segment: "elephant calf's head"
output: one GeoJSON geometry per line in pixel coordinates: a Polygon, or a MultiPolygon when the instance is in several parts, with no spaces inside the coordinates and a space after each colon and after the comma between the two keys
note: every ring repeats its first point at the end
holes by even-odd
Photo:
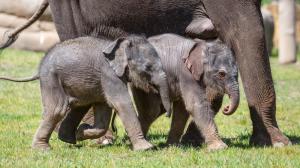
{"type": "Polygon", "coordinates": [[[200,80],[201,78],[206,87],[208,92],[208,95],[213,96],[223,95],[225,93],[229,95],[230,99],[230,105],[226,106],[223,111],[224,114],[229,115],[233,113],[237,108],[239,104],[239,93],[238,74],[238,70],[236,64],[235,58],[231,49],[221,41],[219,39],[208,41],[196,40],[197,42],[194,47],[190,53],[189,58],[193,63],[194,67],[190,68],[195,79],[200,80]]]}
{"type": "Polygon", "coordinates": [[[111,43],[108,47],[103,50],[103,52],[108,60],[108,61],[118,77],[122,77],[125,76],[134,86],[139,88],[147,92],[159,92],[164,106],[167,112],[170,113],[171,109],[169,94],[169,90],[165,72],[164,71],[159,57],[156,51],[152,45],[148,42],[146,38],[141,36],[131,35],[132,36],[124,37],[120,38],[111,43]]]}

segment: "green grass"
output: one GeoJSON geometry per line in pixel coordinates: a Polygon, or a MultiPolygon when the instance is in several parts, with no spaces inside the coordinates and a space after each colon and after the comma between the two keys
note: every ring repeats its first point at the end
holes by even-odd
{"type": "MultiPolygon", "coordinates": [[[[272,0],[263,0],[261,1],[262,5],[268,4],[272,2],[272,0]]],[[[300,0],[296,0],[296,3],[300,3],[300,0]]]]}
{"type": "MultiPolygon", "coordinates": [[[[55,132],[50,141],[53,148],[51,152],[41,152],[33,150],[30,147],[33,136],[41,118],[41,114],[40,91],[38,82],[22,83],[16,83],[0,81],[0,167],[116,167],[256,167],[300,167],[300,90],[300,64],[284,66],[277,63],[277,59],[272,57],[271,60],[273,73],[277,95],[277,117],[281,130],[294,141],[295,145],[282,148],[255,148],[248,145],[248,141],[252,130],[251,123],[247,106],[243,92],[240,106],[238,110],[234,115],[229,117],[219,114],[216,119],[221,136],[229,146],[229,149],[217,152],[209,153],[203,148],[195,148],[187,146],[175,147],[160,147],[165,142],[170,123],[169,119],[165,117],[161,117],[151,128],[149,135],[149,141],[159,146],[157,151],[135,152],[131,151],[122,126],[118,120],[117,125],[119,129],[116,144],[108,147],[100,147],[93,144],[93,141],[86,141],[79,144],[83,147],[74,147],[66,144],[58,140],[55,132]]],[[[28,76],[35,73],[39,61],[43,53],[38,53],[9,50],[5,50],[0,57],[0,75],[23,77],[28,76]]]]}

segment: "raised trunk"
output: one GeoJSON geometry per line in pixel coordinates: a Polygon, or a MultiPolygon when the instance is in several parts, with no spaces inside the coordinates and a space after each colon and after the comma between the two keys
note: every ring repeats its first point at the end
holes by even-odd
{"type": "Polygon", "coordinates": [[[226,86],[226,92],[228,93],[230,100],[230,105],[226,106],[223,110],[223,114],[228,115],[229,115],[233,114],[236,110],[239,104],[240,95],[239,94],[239,86],[237,82],[234,83],[234,84],[226,86]]]}
{"type": "Polygon", "coordinates": [[[227,44],[233,48],[240,72],[250,111],[253,125],[253,135],[251,138],[251,143],[259,145],[276,145],[276,143],[281,143],[285,145],[291,142],[281,133],[278,127],[275,116],[276,105],[275,94],[268,55],[265,42],[263,24],[260,9],[260,1],[256,0],[203,0],[208,15],[212,20],[220,36],[227,44]]]}

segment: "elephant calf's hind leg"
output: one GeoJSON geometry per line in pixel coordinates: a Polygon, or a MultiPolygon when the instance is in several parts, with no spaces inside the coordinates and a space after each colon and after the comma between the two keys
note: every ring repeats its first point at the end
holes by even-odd
{"type": "Polygon", "coordinates": [[[42,96],[44,112],[43,115],[43,119],[34,137],[32,145],[32,148],[36,149],[49,150],[50,148],[49,141],[50,137],[58,122],[64,117],[67,112],[68,106],[68,102],[66,99],[66,97],[62,91],[59,87],[51,87],[51,85],[44,84],[46,85],[40,84],[43,86],[41,90],[42,90],[42,96]]]}
{"type": "Polygon", "coordinates": [[[171,128],[168,137],[167,144],[178,144],[182,135],[183,135],[184,129],[189,117],[189,115],[185,108],[185,106],[183,102],[181,101],[177,101],[173,103],[174,105],[174,110],[172,118],[171,128]]]}
{"type": "Polygon", "coordinates": [[[96,105],[94,107],[94,126],[90,126],[89,124],[84,123],[80,125],[77,131],[76,135],[76,139],[80,141],[88,139],[95,139],[99,138],[105,134],[109,127],[109,125],[112,113],[112,109],[106,104],[102,103],[104,104],[96,105]]]}
{"type": "Polygon", "coordinates": [[[84,106],[82,107],[78,107],[72,108],[70,112],[68,114],[64,119],[61,124],[59,128],[58,134],[58,138],[64,142],[74,144],[76,144],[76,134],[77,128],[82,119],[87,112],[90,107],[91,106],[84,106]]]}

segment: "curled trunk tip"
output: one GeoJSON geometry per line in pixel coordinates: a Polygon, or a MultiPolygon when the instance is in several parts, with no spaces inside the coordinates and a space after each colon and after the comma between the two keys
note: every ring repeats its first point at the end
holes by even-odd
{"type": "Polygon", "coordinates": [[[223,114],[226,115],[232,115],[236,110],[239,105],[239,101],[240,97],[239,95],[239,91],[238,86],[236,89],[232,89],[232,87],[228,89],[228,93],[230,100],[230,105],[225,106],[225,108],[223,110],[223,114]]]}

